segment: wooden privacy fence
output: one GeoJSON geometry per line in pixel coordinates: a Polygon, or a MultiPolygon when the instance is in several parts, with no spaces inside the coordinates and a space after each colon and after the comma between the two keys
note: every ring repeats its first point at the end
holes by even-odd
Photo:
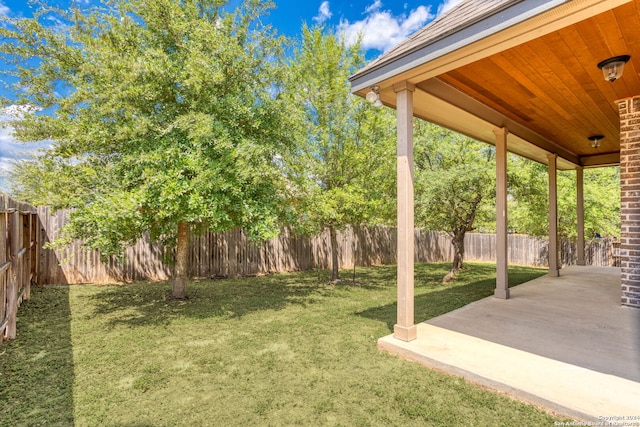
{"type": "MultiPolygon", "coordinates": [[[[222,233],[208,233],[192,237],[190,248],[191,276],[199,277],[247,276],[279,272],[309,270],[318,268],[325,269],[330,267],[330,239],[328,231],[315,236],[299,236],[286,229],[277,237],[261,244],[250,241],[241,230],[236,229],[222,233]]],[[[171,275],[171,266],[164,262],[173,255],[160,245],[150,243],[148,238],[142,238],[126,250],[124,262],[117,262],[114,258],[102,263],[97,251],[89,250],[77,242],[66,248],[53,250],[39,250],[38,284],[106,283],[139,280],[167,280],[171,275]]],[[[340,268],[392,264],[396,262],[397,237],[395,228],[381,226],[353,226],[338,233],[340,268]]],[[[509,264],[544,266],[548,263],[548,240],[521,235],[508,235],[509,264]]],[[[446,262],[452,260],[453,254],[450,240],[446,234],[416,229],[415,262],[446,262]]],[[[466,260],[492,262],[496,260],[496,239],[494,234],[467,234],[465,241],[466,260]]],[[[38,208],[40,242],[45,243],[58,237],[60,230],[67,220],[68,212],[62,211],[52,214],[48,208],[38,208]]],[[[614,245],[603,238],[588,243],[585,253],[588,265],[615,265],[614,245]]],[[[560,254],[564,265],[575,264],[575,245],[563,241],[560,254]]]]}
{"type": "Polygon", "coordinates": [[[22,301],[30,299],[30,286],[35,277],[38,261],[37,226],[38,222],[35,208],[27,204],[18,202],[4,195],[0,195],[0,340],[16,338],[16,320],[18,308],[22,301]]]}
{"type": "MultiPolygon", "coordinates": [[[[35,208],[0,194],[0,340],[16,338],[16,313],[22,301],[30,298],[31,283],[50,284],[105,283],[139,280],[167,280],[171,274],[171,268],[165,261],[172,258],[172,253],[160,245],[150,243],[149,238],[142,238],[126,250],[124,261],[118,263],[113,257],[102,263],[97,251],[86,249],[78,241],[67,247],[53,250],[43,248],[44,244],[58,237],[68,217],[68,212],[60,211],[54,214],[46,207],[35,208]]],[[[328,231],[312,236],[293,235],[287,228],[277,237],[261,244],[248,240],[242,230],[236,229],[222,233],[206,233],[192,238],[190,249],[191,275],[196,277],[245,276],[280,272],[330,268],[330,239],[328,231]]],[[[397,234],[395,228],[380,226],[363,227],[353,226],[338,233],[340,268],[389,264],[396,263],[397,234]]],[[[508,239],[509,263],[527,265],[546,266],[548,258],[548,244],[546,240],[522,235],[510,235],[508,239]]],[[[417,229],[415,233],[415,262],[451,262],[453,255],[450,240],[445,234],[417,229]]],[[[594,239],[586,244],[585,257],[587,265],[606,266],[620,266],[619,243],[608,239],[594,239]]],[[[465,241],[466,260],[494,262],[496,255],[496,239],[494,234],[467,234],[465,241]]],[[[562,265],[574,264],[576,260],[575,244],[564,241],[561,246],[562,265]]]]}
{"type": "MultiPolygon", "coordinates": [[[[310,270],[318,268],[325,269],[330,267],[330,237],[328,231],[312,236],[295,235],[285,227],[280,235],[269,241],[259,243],[249,240],[242,230],[236,229],[221,233],[208,233],[192,236],[190,247],[190,275],[196,277],[247,276],[280,272],[310,270]]],[[[171,251],[159,244],[152,244],[146,236],[138,240],[135,245],[126,249],[123,261],[119,263],[114,257],[103,263],[98,252],[86,248],[78,241],[67,247],[40,251],[38,284],[103,283],[140,280],[167,280],[171,275],[172,267],[164,261],[173,257],[171,251]]],[[[392,264],[396,259],[396,233],[394,228],[380,226],[365,227],[350,227],[338,233],[339,251],[339,261],[342,268],[352,267],[355,263],[361,266],[392,264]]],[[[421,242],[415,254],[420,262],[435,262],[451,257],[450,243],[447,237],[439,233],[416,230],[416,238],[421,242]]],[[[57,238],[68,217],[68,211],[51,212],[48,207],[38,207],[41,240],[44,244],[57,238]]]]}
{"type": "MultiPolygon", "coordinates": [[[[533,266],[548,266],[548,239],[526,235],[510,234],[508,238],[508,260],[510,264],[533,266]]],[[[597,238],[585,242],[585,261],[587,265],[598,266],[620,266],[620,242],[614,240],[597,238]]],[[[465,260],[469,261],[496,262],[496,238],[495,234],[468,233],[465,238],[465,260]]],[[[560,259],[563,266],[577,264],[577,252],[576,243],[563,239],[560,243],[560,259]]],[[[442,261],[448,261],[448,258],[442,261]]]]}

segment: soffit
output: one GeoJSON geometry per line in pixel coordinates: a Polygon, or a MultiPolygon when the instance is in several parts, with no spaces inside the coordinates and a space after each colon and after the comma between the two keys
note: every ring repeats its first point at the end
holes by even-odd
{"type": "MultiPolygon", "coordinates": [[[[489,143],[493,142],[492,128],[505,126],[510,130],[509,150],[544,163],[547,153],[557,153],[563,169],[580,165],[589,167],[616,164],[619,160],[619,119],[615,100],[640,94],[640,0],[626,2],[609,0],[606,5],[616,7],[608,9],[602,2],[571,2],[532,20],[548,21],[544,27],[534,26],[535,35],[530,34],[531,29],[507,28],[502,35],[513,42],[486,49],[487,39],[439,58],[380,81],[382,100],[386,105],[395,106],[394,82],[408,80],[416,85],[414,108],[416,116],[430,120],[489,143]],[[632,55],[622,78],[612,83],[606,82],[596,64],[604,59],[623,54],[632,55]],[[592,149],[587,139],[592,134],[606,135],[599,149],[592,149]],[[438,112],[428,104],[439,105],[438,112]],[[566,17],[571,14],[573,18],[567,22],[566,17]]],[[[500,32],[490,37],[500,39],[500,32]]],[[[368,74],[359,73],[356,79],[368,74]]]]}

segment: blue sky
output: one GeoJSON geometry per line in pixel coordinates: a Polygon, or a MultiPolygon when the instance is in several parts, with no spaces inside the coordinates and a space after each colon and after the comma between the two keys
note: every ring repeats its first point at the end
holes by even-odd
{"type": "Polygon", "coordinates": [[[359,33],[363,33],[363,48],[378,53],[385,51],[394,46],[440,14],[461,1],[459,0],[422,1],[416,0],[407,1],[357,0],[309,1],[281,0],[276,0],[276,9],[272,10],[268,21],[283,34],[290,36],[296,36],[299,32],[301,24],[305,20],[308,24],[321,23],[336,29],[352,40],[356,38],[359,33]]]}
{"type": "MultiPolygon", "coordinates": [[[[262,21],[273,26],[280,33],[290,37],[298,36],[302,23],[315,24],[323,24],[343,34],[347,40],[355,40],[359,33],[363,35],[362,45],[367,53],[367,57],[372,58],[389,49],[423,26],[461,1],[462,0],[435,0],[431,1],[409,0],[405,1],[363,0],[275,0],[276,7],[262,21]]],[[[24,158],[36,148],[46,146],[46,142],[26,145],[18,143],[11,138],[11,129],[0,128],[0,191],[5,190],[3,178],[12,160],[24,158]]],[[[30,17],[33,10],[27,0],[0,0],[0,15],[12,17],[30,17]]],[[[98,0],[49,0],[49,3],[65,7],[72,1],[80,7],[89,7],[98,0]]],[[[10,117],[10,113],[19,114],[19,110],[10,107],[8,111],[0,111],[0,121],[5,121],[10,117]]],[[[240,0],[231,0],[230,6],[241,4],[240,0]]]]}

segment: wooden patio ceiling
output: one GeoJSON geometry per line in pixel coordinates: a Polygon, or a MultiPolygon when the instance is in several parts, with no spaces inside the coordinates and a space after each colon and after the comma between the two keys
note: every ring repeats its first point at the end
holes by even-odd
{"type": "MultiPolygon", "coordinates": [[[[426,72],[418,67],[378,82],[383,103],[395,108],[394,83],[405,79],[417,86],[414,96],[414,115],[439,124],[492,144],[495,138],[492,131],[495,127],[507,126],[510,134],[508,145],[509,151],[546,163],[548,153],[558,153],[560,169],[571,169],[578,165],[589,167],[610,165],[619,163],[619,118],[615,100],[640,94],[640,0],[632,0],[608,10],[601,11],[592,16],[576,18],[570,24],[472,61],[458,60],[459,66],[443,67],[443,73],[426,72]],[[596,67],[600,61],[618,55],[631,55],[631,60],[625,65],[623,77],[612,83],[604,80],[602,71],[596,67]],[[605,136],[599,148],[592,148],[587,137],[599,134],[605,136]]],[[[362,87],[357,93],[364,94],[369,90],[362,87]]]]}

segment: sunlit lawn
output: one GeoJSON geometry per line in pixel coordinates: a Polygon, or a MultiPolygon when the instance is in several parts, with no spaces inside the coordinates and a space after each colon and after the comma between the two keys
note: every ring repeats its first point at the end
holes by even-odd
{"type": "MultiPolygon", "coordinates": [[[[35,288],[31,299],[19,309],[18,340],[0,347],[0,425],[150,426],[249,426],[253,425],[432,426],[532,426],[553,425],[554,419],[542,411],[446,375],[377,351],[376,340],[389,333],[395,320],[395,267],[358,268],[354,283],[329,284],[324,272],[311,272],[225,280],[203,280],[190,284],[188,301],[167,301],[168,283],[137,283],[119,286],[80,286],[35,288]]],[[[493,293],[495,265],[473,264],[448,285],[439,283],[449,266],[445,264],[416,265],[416,320],[426,320],[493,293]]],[[[544,274],[544,270],[510,266],[511,284],[521,283],[544,274]]],[[[351,280],[352,271],[342,271],[343,277],[351,280]]]]}

